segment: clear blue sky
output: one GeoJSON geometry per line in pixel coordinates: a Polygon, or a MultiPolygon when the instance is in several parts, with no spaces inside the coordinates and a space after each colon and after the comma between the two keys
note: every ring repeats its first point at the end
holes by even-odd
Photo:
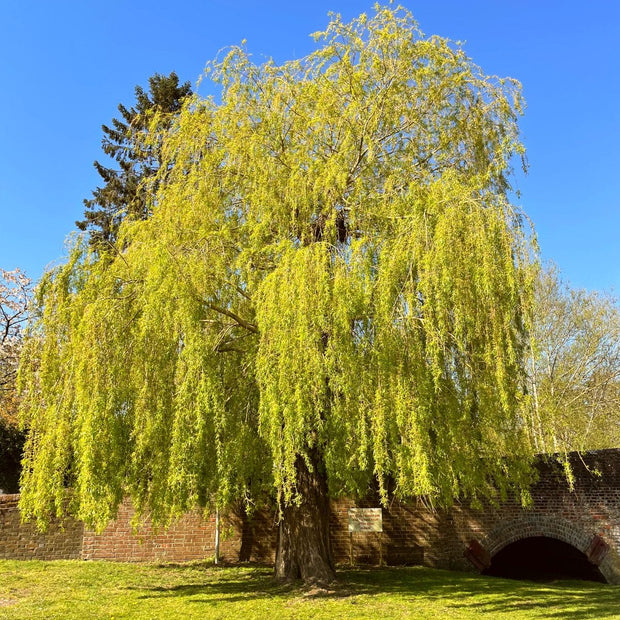
{"type": "MultiPolygon", "coordinates": [[[[146,86],[149,75],[175,70],[183,80],[197,81],[205,65],[221,48],[247,40],[247,48],[258,62],[271,56],[278,62],[309,53],[314,45],[308,34],[326,26],[328,10],[341,13],[346,20],[371,10],[373,3],[361,0],[239,1],[215,0],[168,2],[157,0],[33,0],[29,2],[0,1],[0,179],[0,268],[20,267],[37,280],[45,266],[62,258],[64,240],[83,213],[82,201],[100,181],[91,164],[100,158],[101,125],[117,115],[118,103],[133,104],[135,84],[146,86]]],[[[520,79],[528,106],[521,125],[530,164],[530,174],[517,180],[523,197],[518,201],[535,224],[544,258],[554,260],[573,286],[620,291],[620,3],[613,0],[520,0],[406,0],[403,4],[412,11],[424,32],[464,41],[467,54],[488,73],[520,79]]]]}

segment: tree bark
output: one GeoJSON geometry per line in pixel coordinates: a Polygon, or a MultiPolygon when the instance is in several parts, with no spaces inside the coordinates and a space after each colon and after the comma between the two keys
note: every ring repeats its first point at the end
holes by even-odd
{"type": "Polygon", "coordinates": [[[329,504],[327,482],[323,461],[319,452],[315,447],[310,453],[312,472],[301,457],[297,457],[297,486],[299,497],[299,503],[284,507],[279,527],[275,567],[275,575],[278,580],[288,581],[300,579],[307,583],[319,585],[327,585],[335,580],[335,572],[329,535],[329,504]]]}

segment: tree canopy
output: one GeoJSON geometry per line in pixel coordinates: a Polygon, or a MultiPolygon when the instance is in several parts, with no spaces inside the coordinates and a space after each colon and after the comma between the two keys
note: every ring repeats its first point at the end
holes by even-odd
{"type": "MultiPolygon", "coordinates": [[[[105,524],[125,494],[131,496],[138,510],[161,522],[195,505],[224,504],[268,486],[276,492],[284,524],[329,492],[361,495],[376,487],[381,498],[423,496],[435,503],[527,494],[532,450],[523,405],[532,291],[532,247],[523,216],[508,200],[512,162],[524,155],[517,124],[523,103],[518,82],[486,76],[459,47],[442,38],[423,36],[409,12],[376,6],[376,13],[345,24],[334,14],[326,30],[316,34],[317,50],[304,59],[256,65],[241,46],[211,64],[207,74],[221,87],[221,100],[192,98],[162,132],[157,113],[145,138],[161,152],[160,172],[145,189],[151,218],[121,223],[122,251],[103,262],[78,238],[66,264],[48,272],[38,287],[38,319],[33,323],[20,376],[30,434],[26,451],[21,507],[27,517],[42,519],[63,510],[66,484],[73,488],[73,510],[89,523],[105,524]]],[[[279,574],[303,576],[307,556],[295,556],[296,541],[278,552],[292,558],[279,574]]]]}
{"type": "Polygon", "coordinates": [[[535,290],[536,309],[532,332],[533,345],[530,372],[530,386],[533,435],[538,452],[557,453],[616,447],[620,446],[620,313],[616,299],[608,294],[571,288],[562,280],[558,268],[552,265],[542,271],[535,290]]]}
{"type": "Polygon", "coordinates": [[[0,268],[0,489],[6,492],[17,492],[20,468],[21,453],[25,434],[20,430],[18,420],[18,404],[16,379],[22,344],[22,329],[28,319],[28,308],[31,295],[31,282],[20,269],[9,271],[0,268]]]}
{"type": "Polygon", "coordinates": [[[31,293],[31,282],[22,271],[18,269],[11,271],[0,269],[0,419],[12,426],[17,426],[18,416],[16,401],[16,389],[15,384],[22,342],[22,331],[28,317],[28,309],[31,293]]]}
{"type": "Polygon", "coordinates": [[[179,84],[179,77],[172,71],[168,76],[155,74],[149,78],[149,89],[147,93],[140,85],[135,87],[136,104],[129,109],[123,104],[117,105],[122,119],[112,118],[111,126],[103,125],[102,151],[119,165],[119,169],[110,168],[95,160],[94,165],[105,185],[94,190],[92,198],[84,200],[84,219],[75,223],[79,229],[88,232],[91,245],[99,250],[109,250],[116,240],[120,224],[124,218],[145,219],[149,214],[149,200],[143,191],[145,179],[154,176],[159,167],[160,161],[158,150],[154,142],[147,148],[144,139],[144,132],[149,129],[154,111],[158,113],[158,131],[165,131],[170,126],[172,117],[181,109],[183,102],[192,93],[190,83],[179,84]]]}

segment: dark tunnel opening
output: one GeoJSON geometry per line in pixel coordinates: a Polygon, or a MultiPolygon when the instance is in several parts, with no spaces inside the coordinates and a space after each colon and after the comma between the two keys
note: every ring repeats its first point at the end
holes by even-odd
{"type": "Polygon", "coordinates": [[[586,555],[571,545],[559,540],[542,536],[522,539],[508,545],[498,552],[492,559],[490,567],[482,574],[515,579],[537,581],[550,581],[567,579],[606,582],[598,567],[589,562],[586,555]]]}

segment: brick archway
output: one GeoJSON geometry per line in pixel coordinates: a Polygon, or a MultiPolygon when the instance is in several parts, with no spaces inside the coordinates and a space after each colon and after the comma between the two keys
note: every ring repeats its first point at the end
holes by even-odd
{"type": "Polygon", "coordinates": [[[592,564],[596,566],[609,584],[620,584],[620,559],[615,551],[598,535],[581,529],[571,522],[556,517],[552,517],[540,514],[527,514],[517,519],[501,523],[481,540],[472,542],[465,553],[480,571],[489,566],[493,557],[507,545],[526,538],[543,537],[556,539],[573,546],[584,554],[592,564]]]}

